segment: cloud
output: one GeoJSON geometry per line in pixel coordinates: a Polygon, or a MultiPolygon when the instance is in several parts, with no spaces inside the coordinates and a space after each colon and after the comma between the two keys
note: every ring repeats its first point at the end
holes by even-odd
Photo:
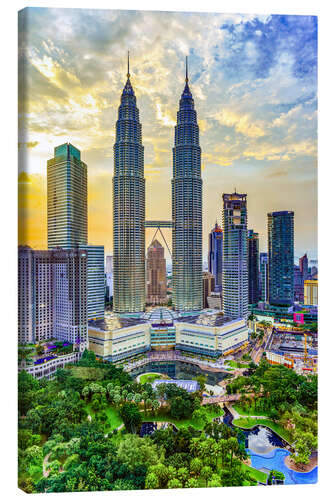
{"type": "MultiPolygon", "coordinates": [[[[214,185],[209,184],[210,174],[222,179],[231,175],[250,176],[245,189],[250,189],[260,175],[263,179],[280,164],[280,170],[286,172],[294,200],[309,195],[310,184],[305,185],[306,193],[299,194],[300,181],[315,181],[317,156],[316,134],[317,122],[317,19],[312,16],[285,16],[124,11],[29,8],[19,15],[19,118],[20,170],[45,175],[47,159],[52,158],[54,146],[69,140],[82,150],[82,158],[88,163],[88,173],[94,209],[90,217],[99,217],[96,232],[99,242],[102,234],[102,211],[109,213],[111,194],[106,192],[113,174],[113,148],[117,115],[121,92],[126,80],[126,55],[129,48],[131,56],[131,80],[135,90],[142,128],[147,182],[147,211],[158,211],[168,219],[170,206],[170,179],[172,175],[172,151],[179,99],[184,86],[184,56],[189,55],[190,87],[194,97],[199,126],[205,182],[213,191],[214,185]],[[107,196],[107,206],[97,201],[99,189],[101,197],[107,196]]],[[[105,234],[111,231],[109,218],[104,218],[105,234]]],[[[279,176],[272,173],[271,182],[279,176]]],[[[271,190],[271,183],[264,189],[271,190]]],[[[93,223],[90,230],[93,238],[93,223]]],[[[270,202],[267,196],[267,210],[270,202]]]]}

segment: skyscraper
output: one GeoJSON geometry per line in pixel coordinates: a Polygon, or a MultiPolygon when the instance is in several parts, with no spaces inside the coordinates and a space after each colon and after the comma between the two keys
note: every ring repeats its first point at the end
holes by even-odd
{"type": "Polygon", "coordinates": [[[299,268],[302,274],[304,280],[308,279],[309,275],[309,271],[308,260],[307,254],[306,254],[300,258],[299,261],[299,268]]]}
{"type": "Polygon", "coordinates": [[[87,272],[87,320],[96,319],[100,319],[104,317],[105,301],[105,283],[104,260],[104,246],[90,245],[78,247],[86,252],[87,272]]]}
{"type": "Polygon", "coordinates": [[[196,112],[194,108],[194,102],[188,82],[187,57],[186,59],[186,71],[185,86],[179,104],[179,110],[177,114],[177,124],[175,128],[175,141],[173,151],[172,207],[173,232],[172,237],[173,250],[172,255],[172,300],[174,309],[179,311],[196,310],[202,309],[202,190],[201,167],[201,149],[199,143],[199,130],[196,112]]]}
{"type": "Polygon", "coordinates": [[[164,255],[164,249],[158,240],[155,239],[148,248],[147,254],[146,273],[147,286],[146,295],[147,303],[156,305],[165,303],[167,299],[166,268],[166,261],[164,255]]]}
{"type": "Polygon", "coordinates": [[[266,302],[268,302],[268,254],[266,253],[260,253],[260,297],[261,301],[266,302]]]}
{"type": "Polygon", "coordinates": [[[47,217],[48,249],[59,247],[66,249],[75,248],[78,244],[87,245],[87,165],[81,161],[81,152],[71,144],[67,143],[54,148],[54,158],[47,161],[47,217]]]}
{"type": "Polygon", "coordinates": [[[304,299],[304,281],[302,272],[300,270],[299,266],[294,266],[294,301],[303,303],[304,299]]]}
{"type": "Polygon", "coordinates": [[[209,272],[213,274],[215,279],[215,291],[222,292],[222,267],[223,245],[223,233],[221,227],[216,223],[214,227],[209,234],[209,239],[208,262],[208,268],[209,272]]]}
{"type": "Polygon", "coordinates": [[[246,194],[240,194],[236,193],[230,194],[223,194],[223,210],[222,214],[223,244],[223,262],[222,279],[224,314],[232,319],[243,318],[248,319],[248,278],[247,233],[247,207],[246,194]]]}
{"type": "Polygon", "coordinates": [[[79,345],[81,351],[88,347],[87,301],[87,256],[85,251],[80,249],[65,250],[57,249],[52,251],[53,297],[53,336],[58,339],[79,345]]]}
{"type": "Polygon", "coordinates": [[[268,267],[269,273],[268,277],[269,293],[269,304],[277,306],[289,306],[293,304],[294,296],[294,212],[290,211],[273,212],[268,214],[268,267]]]}
{"type": "Polygon", "coordinates": [[[214,291],[215,287],[215,279],[213,274],[209,272],[204,272],[202,273],[203,287],[203,305],[204,309],[209,307],[208,300],[207,300],[211,293],[214,291]]]}
{"type": "Polygon", "coordinates": [[[19,247],[18,258],[18,274],[19,286],[18,309],[19,325],[18,332],[20,344],[33,343],[52,338],[63,340],[79,345],[81,351],[88,346],[87,323],[87,276],[86,251],[77,249],[67,250],[60,249],[46,250],[34,250],[29,247],[19,247]]]}
{"type": "Polygon", "coordinates": [[[130,81],[129,64],[128,64],[127,80],[121,96],[121,103],[118,109],[118,119],[116,123],[116,141],[114,145],[113,209],[113,252],[114,274],[113,307],[114,311],[120,313],[144,311],[145,306],[145,231],[144,227],[145,213],[144,149],[142,145],[142,136],[141,125],[139,121],[139,111],[136,105],[136,98],[130,81]]]}
{"type": "Polygon", "coordinates": [[[259,301],[259,234],[254,232],[253,230],[249,230],[248,233],[248,300],[249,304],[257,304],[259,301]]]}
{"type": "Polygon", "coordinates": [[[108,255],[106,258],[105,279],[106,277],[106,297],[108,301],[110,300],[113,295],[113,256],[108,255]]]}

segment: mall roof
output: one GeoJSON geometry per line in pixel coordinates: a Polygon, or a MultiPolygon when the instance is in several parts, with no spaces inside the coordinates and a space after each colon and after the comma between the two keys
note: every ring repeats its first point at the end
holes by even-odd
{"type": "Polygon", "coordinates": [[[190,323],[199,325],[215,327],[224,325],[235,321],[239,321],[239,319],[233,320],[230,318],[223,315],[223,313],[215,312],[213,314],[208,312],[204,312],[198,315],[178,318],[176,322],[190,323]]]}
{"type": "Polygon", "coordinates": [[[136,317],[131,317],[123,316],[112,313],[106,313],[104,319],[102,318],[89,320],[88,325],[90,327],[99,329],[105,331],[111,331],[129,327],[134,326],[140,324],[144,324],[148,322],[143,319],[136,317]]]}

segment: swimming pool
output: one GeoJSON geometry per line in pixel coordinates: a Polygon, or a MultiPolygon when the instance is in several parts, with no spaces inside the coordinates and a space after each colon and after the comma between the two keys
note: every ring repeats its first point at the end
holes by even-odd
{"type": "Polygon", "coordinates": [[[248,448],[247,451],[251,457],[251,466],[257,469],[265,468],[270,470],[274,469],[283,472],[285,476],[285,484],[313,484],[317,482],[318,468],[316,466],[312,471],[303,473],[294,471],[290,469],[285,465],[284,460],[290,453],[287,449],[276,448],[265,454],[257,454],[248,448]]]}

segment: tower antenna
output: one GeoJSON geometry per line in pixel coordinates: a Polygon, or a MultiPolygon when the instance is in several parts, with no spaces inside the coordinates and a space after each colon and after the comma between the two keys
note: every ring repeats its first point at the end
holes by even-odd
{"type": "Polygon", "coordinates": [[[186,76],[185,80],[187,84],[188,81],[188,56],[186,56],[186,76]]]}
{"type": "Polygon", "coordinates": [[[129,66],[130,62],[129,64],[129,51],[128,51],[127,66],[128,66],[127,77],[128,79],[130,77],[130,73],[129,66]]]}

